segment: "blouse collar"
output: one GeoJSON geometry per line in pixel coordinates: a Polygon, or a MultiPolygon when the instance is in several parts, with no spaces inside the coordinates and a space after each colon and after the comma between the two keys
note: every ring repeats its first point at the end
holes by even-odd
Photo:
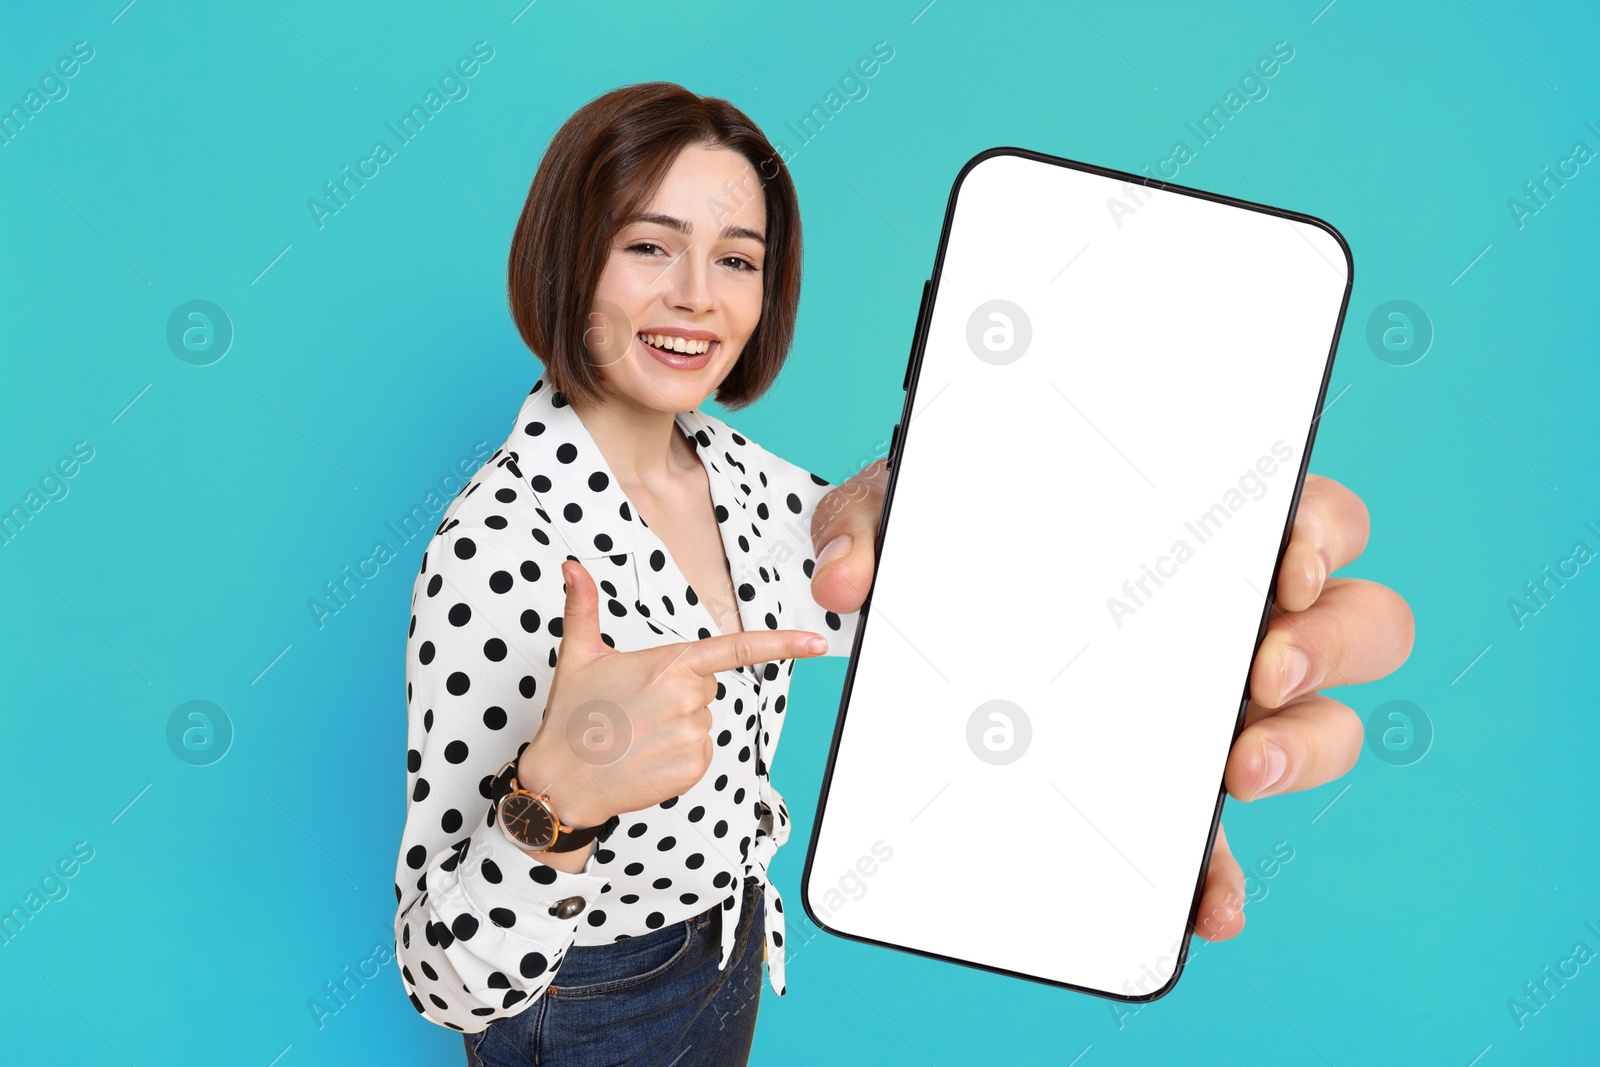
{"type": "MultiPolygon", "coordinates": [[[[703,602],[691,605],[682,598],[688,584],[656,536],[634,510],[599,448],[567,398],[541,375],[520,408],[518,428],[501,462],[531,488],[546,519],[564,540],[570,556],[584,561],[597,581],[604,578],[619,588],[615,598],[628,605],[644,602],[652,626],[688,640],[720,632],[703,602]],[[662,595],[674,600],[674,612],[663,611],[662,595]]],[[[788,627],[790,615],[779,598],[772,560],[754,521],[762,509],[752,510],[752,478],[765,483],[764,471],[752,468],[758,448],[720,421],[695,409],[674,416],[705,466],[744,630],[788,627]]]]}
{"type": "MultiPolygon", "coordinates": [[[[566,396],[541,376],[527,396],[518,415],[521,433],[508,453],[511,464],[520,466],[517,476],[529,481],[550,521],[564,534],[571,555],[581,560],[635,552],[643,526],[598,446],[566,396]]],[[[751,491],[744,465],[717,440],[725,435],[731,444],[742,446],[748,442],[724,424],[696,410],[675,413],[675,421],[701,457],[712,483],[715,497],[718,480],[742,510],[748,510],[751,491]]]]}

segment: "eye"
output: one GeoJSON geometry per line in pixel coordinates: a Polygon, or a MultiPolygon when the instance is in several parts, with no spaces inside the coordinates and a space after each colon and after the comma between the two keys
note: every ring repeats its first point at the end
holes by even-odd
{"type": "Polygon", "coordinates": [[[722,259],[721,262],[732,265],[734,270],[742,272],[758,272],[759,268],[750,261],[741,256],[736,256],[730,255],[722,259]]]}
{"type": "Polygon", "coordinates": [[[648,250],[662,251],[659,245],[652,242],[642,241],[630,245],[626,247],[626,251],[634,251],[647,250],[641,253],[645,255],[650,255],[654,253],[648,250]]]}

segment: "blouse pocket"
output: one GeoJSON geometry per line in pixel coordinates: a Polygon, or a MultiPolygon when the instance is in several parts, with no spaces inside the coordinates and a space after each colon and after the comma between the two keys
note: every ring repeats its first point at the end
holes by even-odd
{"type": "Polygon", "coordinates": [[[630,937],[607,945],[589,946],[575,945],[569,948],[546,995],[564,998],[597,996],[629,989],[657,979],[669,972],[689,954],[697,932],[704,924],[700,916],[647,934],[630,937]]]}

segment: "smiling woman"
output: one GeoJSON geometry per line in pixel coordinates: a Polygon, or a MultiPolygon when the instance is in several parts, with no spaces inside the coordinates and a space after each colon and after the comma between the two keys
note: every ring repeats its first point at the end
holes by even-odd
{"type": "Polygon", "coordinates": [[[585,105],[557,132],[535,175],[511,247],[508,288],[513,319],[545,370],[522,401],[506,439],[444,513],[417,575],[406,655],[409,800],[395,883],[397,956],[412,1005],[428,1020],[464,1033],[468,1063],[737,1064],[749,1056],[764,958],[775,991],[783,993],[783,906],[766,868],[791,831],[786,805],[769,778],[796,658],[850,652],[858,616],[823,609],[811,595],[817,557],[807,533],[839,525],[828,482],[772,454],[699,407],[712,395],[729,408],[751,404],[775,381],[790,347],[799,293],[801,248],[797,199],[788,172],[757,126],[730,104],[664,82],[620,88],[585,105]]]}
{"type": "Polygon", "coordinates": [[[704,281],[709,290],[691,296],[702,301],[738,292],[744,299],[720,308],[732,328],[744,319],[743,347],[726,343],[714,369],[695,379],[695,389],[708,382],[720,404],[736,410],[757,398],[775,381],[792,340],[800,290],[802,251],[798,201],[787,168],[756,125],[726,101],[701,98],[676,85],[652,83],[607,93],[575,114],[554,137],[532,184],[512,241],[508,285],[513,318],[527,345],[545,361],[550,383],[578,404],[607,394],[602,369],[622,363],[638,330],[695,332],[694,314],[650,304],[652,284],[704,281]],[[547,273],[557,265],[574,275],[571,287],[554,285],[547,273]],[[659,189],[659,199],[679,206],[654,212],[645,201],[659,189]]]}

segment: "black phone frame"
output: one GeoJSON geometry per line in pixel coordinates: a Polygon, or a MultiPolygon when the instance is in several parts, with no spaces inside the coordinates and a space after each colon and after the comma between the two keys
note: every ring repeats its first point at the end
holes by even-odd
{"type": "Polygon", "coordinates": [[[962,166],[951,187],[931,277],[925,281],[904,382],[905,398],[901,418],[892,432],[888,460],[889,476],[875,544],[874,580],[861,607],[801,877],[801,902],[806,915],[819,929],[845,939],[1129,1004],[1147,1004],[1171,992],[1185,969],[1226,795],[1225,781],[1220,781],[1209,833],[1182,942],[1172,976],[1161,988],[1148,994],[1128,995],[1100,990],[848,933],[831,927],[818,917],[809,898],[810,878],[868,616],[885,531],[889,522],[901,456],[913,408],[921,363],[960,189],[965,178],[981,161],[1008,154],[1163,191],[1167,191],[1317,226],[1331,235],[1343,250],[1347,266],[1346,282],[1317,397],[1273,571],[1273,578],[1248,664],[1230,748],[1242,730],[1249,700],[1249,671],[1268,628],[1282,562],[1291,537],[1347,311],[1354,280],[1353,253],[1341,232],[1321,218],[1238,198],[1012,146],[997,146],[975,154],[962,166]]]}

